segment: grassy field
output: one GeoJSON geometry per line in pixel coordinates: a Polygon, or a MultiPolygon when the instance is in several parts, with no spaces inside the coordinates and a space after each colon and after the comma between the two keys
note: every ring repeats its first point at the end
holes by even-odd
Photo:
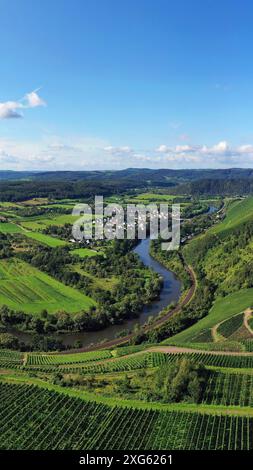
{"type": "Polygon", "coordinates": [[[22,229],[23,228],[18,225],[13,223],[7,223],[9,222],[5,223],[0,223],[0,232],[13,234],[17,233],[21,233],[23,235],[27,237],[35,240],[45,245],[52,247],[52,248],[60,246],[64,246],[68,243],[64,241],[54,237],[34,231],[22,229]]]}
{"type": "Polygon", "coordinates": [[[8,223],[0,223],[0,232],[5,233],[15,234],[16,233],[20,233],[25,236],[29,238],[33,239],[45,245],[52,247],[52,248],[60,246],[64,246],[68,243],[64,241],[54,237],[34,231],[23,230],[19,225],[12,223],[6,222],[8,223]]]}
{"type": "Polygon", "coordinates": [[[175,199],[176,198],[183,198],[183,196],[178,196],[166,194],[148,193],[141,193],[134,197],[133,196],[133,200],[154,200],[161,201],[159,200],[171,201],[175,199]]]}
{"type": "Polygon", "coordinates": [[[87,310],[90,306],[95,305],[94,301],[77,290],[67,286],[35,268],[20,260],[16,259],[10,259],[8,260],[1,260],[0,265],[0,305],[6,305],[15,310],[21,310],[31,313],[38,313],[43,309],[47,309],[49,313],[53,313],[62,310],[72,313],[82,310],[87,310]]]}
{"type": "Polygon", "coordinates": [[[189,328],[174,336],[174,337],[164,341],[165,344],[180,344],[190,342],[188,343],[194,342],[194,337],[202,332],[213,327],[218,323],[231,317],[237,313],[241,312],[253,304],[253,288],[252,288],[239,291],[222,298],[216,300],[208,315],[195,324],[189,328]]]}
{"type": "Polygon", "coordinates": [[[80,256],[78,257],[82,258],[92,257],[103,254],[101,253],[103,252],[98,252],[94,250],[87,248],[78,248],[80,249],[75,249],[71,251],[71,254],[73,255],[80,256]]]}
{"type": "Polygon", "coordinates": [[[64,241],[54,237],[52,237],[49,235],[43,234],[38,232],[26,231],[22,231],[22,234],[40,243],[48,246],[53,248],[66,245],[68,243],[64,241]]]}
{"type": "Polygon", "coordinates": [[[0,232],[5,233],[23,233],[22,228],[21,228],[17,225],[13,223],[6,222],[2,223],[4,222],[0,223],[0,232]]]}
{"type": "Polygon", "coordinates": [[[184,199],[184,197],[182,196],[178,196],[166,194],[146,193],[142,193],[132,197],[126,197],[124,201],[126,203],[142,204],[157,203],[157,204],[162,203],[173,203],[174,199],[184,199]]]}
{"type": "MultiPolygon", "coordinates": [[[[58,226],[62,226],[66,224],[70,224],[72,225],[77,219],[78,221],[79,216],[73,216],[70,214],[55,214],[51,216],[45,215],[47,216],[33,217],[27,218],[20,221],[20,224],[25,228],[29,230],[43,230],[49,226],[52,225],[58,226]]],[[[88,215],[87,218],[88,220],[88,215]]]]}

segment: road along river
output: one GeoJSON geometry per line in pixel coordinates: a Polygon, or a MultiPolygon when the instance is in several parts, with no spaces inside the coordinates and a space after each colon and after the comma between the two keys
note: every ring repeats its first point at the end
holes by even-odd
{"type": "MultiPolygon", "coordinates": [[[[113,325],[99,331],[84,333],[86,332],[69,333],[54,335],[54,337],[61,340],[66,345],[74,346],[76,341],[80,341],[83,348],[89,348],[103,342],[109,342],[116,343],[119,339],[119,335],[124,331],[132,331],[136,324],[142,325],[147,322],[149,317],[156,317],[159,315],[160,311],[173,302],[177,303],[180,297],[181,285],[180,281],[175,276],[172,272],[168,270],[158,262],[150,256],[149,252],[150,244],[150,239],[141,240],[134,250],[134,252],[138,254],[144,264],[158,273],[163,279],[163,284],[159,298],[144,306],[144,307],[138,318],[130,320],[121,324],[113,325]]],[[[26,343],[30,342],[31,338],[29,334],[17,331],[12,331],[13,334],[26,343]]]]}

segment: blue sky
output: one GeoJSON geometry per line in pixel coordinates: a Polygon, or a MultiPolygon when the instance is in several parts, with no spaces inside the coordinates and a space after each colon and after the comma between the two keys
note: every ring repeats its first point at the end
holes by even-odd
{"type": "Polygon", "coordinates": [[[0,164],[2,169],[111,169],[131,167],[178,168],[253,167],[253,66],[252,55],[253,33],[253,4],[251,0],[92,0],[0,0],[0,52],[1,62],[0,85],[0,164]]]}

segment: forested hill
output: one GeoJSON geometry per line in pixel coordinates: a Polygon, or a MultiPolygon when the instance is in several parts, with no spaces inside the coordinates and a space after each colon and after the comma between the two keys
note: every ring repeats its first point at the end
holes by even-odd
{"type": "Polygon", "coordinates": [[[198,196],[206,195],[235,196],[253,194],[253,169],[241,169],[212,170],[178,170],[164,169],[160,170],[144,169],[129,169],[117,171],[100,171],[72,172],[68,171],[50,172],[22,172],[0,171],[0,200],[5,201],[19,201],[36,197],[46,197],[59,199],[72,198],[92,197],[96,194],[101,194],[105,196],[139,190],[143,191],[152,189],[161,188],[171,194],[178,194],[198,196]]]}
{"type": "Polygon", "coordinates": [[[173,194],[185,194],[195,196],[212,196],[216,195],[225,196],[238,196],[249,195],[253,194],[253,178],[242,178],[238,179],[234,178],[232,179],[203,179],[185,183],[177,185],[173,190],[173,194]]]}
{"type": "Polygon", "coordinates": [[[35,172],[21,171],[2,170],[0,170],[0,181],[7,180],[17,180],[31,178],[34,176],[35,176],[35,172]]]}

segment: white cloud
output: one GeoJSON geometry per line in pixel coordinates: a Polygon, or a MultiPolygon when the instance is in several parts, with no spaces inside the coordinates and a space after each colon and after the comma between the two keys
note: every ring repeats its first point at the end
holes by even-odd
{"type": "Polygon", "coordinates": [[[6,101],[8,102],[0,103],[0,119],[4,119],[19,118],[24,117],[21,115],[23,114],[16,110],[21,109],[22,107],[21,103],[13,101],[6,101]]]}
{"type": "Polygon", "coordinates": [[[84,137],[78,136],[70,137],[48,136],[39,141],[17,141],[0,139],[0,163],[2,168],[6,169],[41,170],[81,170],[110,169],[120,169],[129,167],[172,168],[215,168],[244,167],[253,167],[253,144],[248,143],[237,146],[230,145],[225,139],[213,145],[200,144],[192,145],[182,145],[170,146],[163,144],[154,149],[133,148],[127,145],[119,146],[114,146],[109,142],[93,137],[84,137]]]}
{"type": "Polygon", "coordinates": [[[184,153],[189,152],[194,150],[194,148],[188,145],[178,145],[175,147],[175,151],[178,153],[184,153]]]}
{"type": "Polygon", "coordinates": [[[0,119],[5,119],[22,118],[23,114],[21,110],[26,109],[33,108],[41,106],[46,106],[45,101],[37,95],[37,90],[30,93],[27,93],[23,99],[19,101],[9,101],[0,103],[0,119]]]}
{"type": "Polygon", "coordinates": [[[226,140],[223,140],[211,146],[205,145],[178,145],[174,147],[170,147],[164,144],[158,146],[154,151],[160,155],[159,162],[168,162],[173,163],[173,166],[179,168],[187,167],[202,168],[212,168],[238,166],[244,167],[247,166],[253,166],[253,144],[247,144],[236,147],[231,146],[226,140]]]}
{"type": "Polygon", "coordinates": [[[132,153],[132,149],[128,146],[120,146],[116,147],[109,145],[111,146],[108,146],[104,147],[104,151],[109,154],[114,155],[128,155],[132,153]]]}
{"type": "Polygon", "coordinates": [[[166,153],[171,151],[171,148],[166,145],[162,144],[154,150],[159,153],[166,153]]]}
{"type": "Polygon", "coordinates": [[[44,100],[37,94],[36,90],[34,91],[26,94],[24,100],[27,102],[26,107],[31,108],[37,107],[40,106],[46,106],[46,104],[44,100]]]}
{"type": "Polygon", "coordinates": [[[202,148],[202,152],[218,154],[223,154],[229,152],[230,149],[229,146],[228,142],[224,141],[222,141],[218,143],[211,147],[203,146],[202,148]]]}
{"type": "Polygon", "coordinates": [[[244,145],[238,147],[238,152],[241,154],[253,154],[253,145],[249,144],[244,145]]]}

